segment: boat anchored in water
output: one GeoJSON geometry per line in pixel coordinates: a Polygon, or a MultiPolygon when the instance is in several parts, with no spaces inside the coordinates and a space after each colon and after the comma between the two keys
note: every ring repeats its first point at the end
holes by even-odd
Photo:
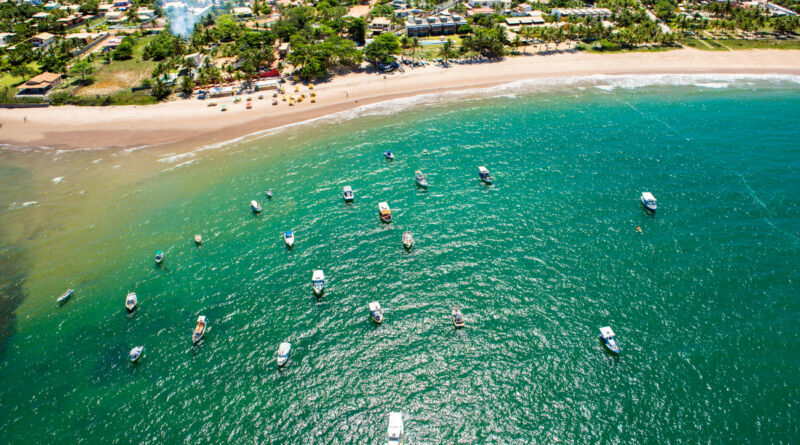
{"type": "Polygon", "coordinates": [[[314,270],[312,276],[312,286],[314,291],[317,296],[319,296],[324,292],[325,284],[326,284],[325,280],[325,276],[323,270],[314,270]]]}
{"type": "Polygon", "coordinates": [[[479,166],[479,176],[481,180],[482,181],[487,184],[493,184],[493,180],[487,168],[483,166],[479,166]]]}
{"type": "Polygon", "coordinates": [[[396,412],[391,412],[389,415],[389,424],[387,430],[386,445],[403,445],[404,435],[404,428],[403,424],[402,413],[396,412]]]}
{"type": "Polygon", "coordinates": [[[57,298],[57,302],[58,304],[62,304],[68,300],[73,294],[74,293],[74,289],[68,289],[57,298]]]}
{"type": "Polygon", "coordinates": [[[277,364],[279,367],[284,365],[288,360],[291,349],[291,344],[288,342],[284,342],[279,345],[277,356],[277,364]]]}
{"type": "Polygon", "coordinates": [[[344,201],[347,202],[352,202],[354,199],[354,194],[352,188],[348,185],[343,187],[343,193],[342,191],[344,201]]]}
{"type": "Polygon", "coordinates": [[[253,212],[256,213],[260,213],[262,210],[262,208],[260,204],[255,200],[251,200],[250,206],[253,212]]]}
{"type": "Polygon", "coordinates": [[[655,213],[657,209],[657,202],[655,197],[649,192],[643,192],[641,196],[641,201],[645,208],[649,211],[655,213]]]}
{"type": "Polygon", "coordinates": [[[202,236],[199,234],[195,234],[194,237],[194,241],[198,246],[202,244],[202,236]]]}
{"type": "Polygon", "coordinates": [[[414,243],[414,241],[412,233],[408,231],[407,231],[402,234],[402,242],[405,248],[407,249],[411,249],[414,243]]]}
{"type": "Polygon", "coordinates": [[[287,247],[289,248],[293,247],[295,241],[295,237],[294,236],[293,231],[285,231],[283,235],[284,241],[287,247]]]}
{"type": "Polygon", "coordinates": [[[165,254],[163,251],[159,250],[156,253],[155,257],[155,261],[157,264],[161,264],[164,258],[165,254]]]}
{"type": "Polygon", "coordinates": [[[266,194],[267,198],[272,199],[274,195],[271,189],[268,189],[266,192],[266,194]]]}
{"type": "Polygon", "coordinates": [[[600,328],[600,338],[603,342],[606,348],[611,352],[617,356],[620,352],[620,348],[616,340],[615,335],[610,326],[600,328]]]}
{"type": "Polygon", "coordinates": [[[126,308],[129,313],[133,312],[135,310],[138,303],[137,297],[135,293],[136,292],[128,292],[126,298],[125,304],[126,308]]]}
{"type": "Polygon", "coordinates": [[[460,309],[456,307],[457,308],[453,308],[451,314],[454,326],[457,328],[461,328],[465,326],[465,320],[463,314],[460,309]]]}
{"type": "Polygon", "coordinates": [[[132,363],[135,363],[139,361],[143,352],[144,347],[142,346],[135,346],[129,353],[129,358],[132,363]]]}
{"type": "Polygon", "coordinates": [[[379,303],[376,301],[368,304],[371,317],[374,322],[378,324],[382,324],[383,318],[382,308],[379,303]]]}
{"type": "Polygon", "coordinates": [[[379,206],[379,216],[382,221],[387,223],[391,222],[392,218],[391,211],[387,202],[380,202],[378,206],[379,206]]]}
{"type": "Polygon", "coordinates": [[[196,326],[193,332],[192,339],[193,343],[196,344],[203,338],[205,333],[207,324],[205,316],[202,315],[198,317],[196,326]]]}
{"type": "Polygon", "coordinates": [[[393,154],[390,150],[388,150],[383,153],[383,154],[386,159],[390,160],[394,160],[395,158],[393,154]]]}
{"type": "Polygon", "coordinates": [[[427,188],[428,187],[428,183],[426,179],[420,170],[416,170],[415,175],[415,180],[418,185],[423,188],[427,188]]]}

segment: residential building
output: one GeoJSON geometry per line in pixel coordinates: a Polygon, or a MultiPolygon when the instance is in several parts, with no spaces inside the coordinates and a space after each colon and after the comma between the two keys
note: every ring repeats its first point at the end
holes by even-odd
{"type": "Polygon", "coordinates": [[[370,22],[369,27],[370,31],[374,34],[380,34],[389,31],[391,24],[391,19],[384,17],[377,17],[370,22]]]}
{"type": "Polygon", "coordinates": [[[480,6],[491,8],[495,8],[497,4],[504,9],[510,9],[512,1],[510,0],[468,0],[468,4],[472,7],[482,7],[480,6]]]}
{"type": "Polygon", "coordinates": [[[50,13],[44,12],[39,12],[32,15],[32,17],[33,19],[38,20],[46,19],[50,17],[50,13]]]}
{"type": "Polygon", "coordinates": [[[66,17],[57,20],[57,22],[62,24],[67,27],[72,27],[80,24],[84,22],[84,20],[82,16],[78,14],[73,14],[66,17]]]}
{"type": "Polygon", "coordinates": [[[13,43],[14,38],[18,34],[14,33],[7,32],[4,32],[0,33],[0,48],[5,47],[11,43],[13,43]]]}
{"type": "Polygon", "coordinates": [[[51,1],[44,5],[44,8],[47,10],[53,10],[57,9],[61,6],[59,3],[52,1],[51,1]]]}
{"type": "Polygon", "coordinates": [[[29,41],[32,44],[34,48],[45,49],[52,45],[55,41],[55,35],[45,32],[33,36],[29,41]]]}
{"type": "Polygon", "coordinates": [[[62,82],[62,77],[60,74],[45,72],[32,78],[20,86],[17,96],[41,96],[45,95],[62,82]]]}
{"type": "Polygon", "coordinates": [[[233,11],[233,15],[240,18],[250,17],[254,14],[253,13],[252,9],[248,7],[234,7],[232,11],[233,11]]]}
{"type": "Polygon", "coordinates": [[[442,35],[455,34],[460,26],[467,24],[466,20],[459,15],[444,12],[434,16],[430,16],[425,18],[415,17],[410,17],[406,22],[406,34],[410,37],[422,37],[432,35],[442,35]]]}
{"type": "Polygon", "coordinates": [[[563,16],[590,17],[595,18],[608,19],[612,17],[612,12],[606,8],[553,8],[550,14],[558,19],[563,16]]]}

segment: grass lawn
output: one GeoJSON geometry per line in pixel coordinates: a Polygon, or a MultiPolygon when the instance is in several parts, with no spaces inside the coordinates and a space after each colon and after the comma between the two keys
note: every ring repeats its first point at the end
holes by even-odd
{"type": "Polygon", "coordinates": [[[790,39],[782,40],[778,39],[760,40],[744,40],[724,39],[718,41],[733,50],[752,49],[800,49],[800,39],[790,39]]]}
{"type": "MultiPolygon", "coordinates": [[[[0,78],[0,88],[9,87],[15,87],[19,85],[23,81],[22,77],[17,76],[13,76],[10,72],[4,72],[0,78]]],[[[32,62],[27,65],[38,73],[40,68],[38,63],[32,62]]]]}
{"type": "Polygon", "coordinates": [[[75,94],[79,96],[111,95],[129,92],[131,88],[140,85],[143,80],[151,77],[152,71],[158,62],[141,60],[142,50],[154,36],[139,39],[133,51],[133,59],[118,61],[112,61],[106,65],[100,60],[95,60],[96,71],[93,75],[95,80],[93,84],[79,89],[75,94]]]}

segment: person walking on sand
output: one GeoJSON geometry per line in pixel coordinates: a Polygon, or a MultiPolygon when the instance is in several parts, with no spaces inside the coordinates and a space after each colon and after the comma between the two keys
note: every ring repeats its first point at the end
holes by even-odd
{"type": "Polygon", "coordinates": [[[25,123],[27,122],[27,118],[26,114],[23,118],[23,122],[25,123]]]}

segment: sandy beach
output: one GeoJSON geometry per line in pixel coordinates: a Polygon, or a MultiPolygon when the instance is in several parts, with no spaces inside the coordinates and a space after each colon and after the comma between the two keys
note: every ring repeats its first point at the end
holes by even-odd
{"type": "MultiPolygon", "coordinates": [[[[219,107],[206,106],[213,100],[179,99],[157,105],[141,106],[81,107],[67,106],[36,109],[0,109],[0,143],[22,147],[47,147],[59,149],[76,149],[106,147],[130,147],[161,144],[192,146],[220,142],[264,130],[311,119],[361,106],[398,98],[462,89],[487,87],[527,79],[593,75],[733,73],[750,74],[800,74],[800,51],[782,50],[761,50],[716,52],[683,49],[665,52],[606,54],[574,53],[511,57],[501,62],[469,65],[452,65],[448,68],[429,66],[386,75],[361,73],[337,76],[332,81],[316,85],[317,102],[312,104],[307,100],[290,107],[286,101],[272,106],[272,91],[264,92],[264,100],[254,100],[252,109],[245,109],[245,99],[234,105],[232,97],[213,99],[220,105],[226,105],[229,111],[221,112],[219,107]]],[[[299,95],[289,86],[287,95],[299,95]]],[[[304,85],[298,85],[301,92],[310,92],[304,85]]]]}

